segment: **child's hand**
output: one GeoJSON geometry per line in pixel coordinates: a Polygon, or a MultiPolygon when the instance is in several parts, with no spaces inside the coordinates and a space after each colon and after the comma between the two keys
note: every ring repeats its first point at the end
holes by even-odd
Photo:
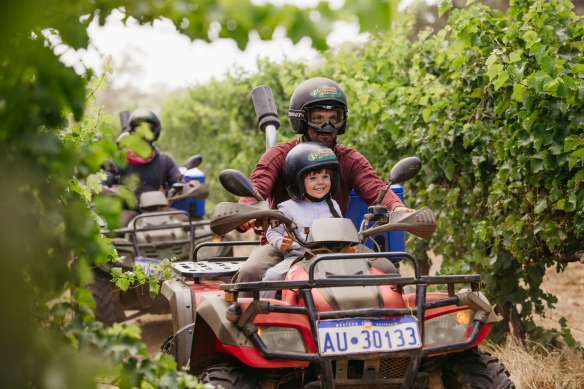
{"type": "Polygon", "coordinates": [[[287,251],[290,247],[294,241],[292,240],[288,234],[289,233],[285,233],[283,236],[283,237],[280,248],[283,251],[287,251]]]}

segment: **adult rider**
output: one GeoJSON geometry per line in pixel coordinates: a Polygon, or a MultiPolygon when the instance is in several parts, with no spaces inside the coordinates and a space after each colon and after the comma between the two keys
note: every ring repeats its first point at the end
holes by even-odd
{"type": "MultiPolygon", "coordinates": [[[[379,178],[367,160],[357,151],[337,143],[337,135],[342,135],[345,131],[348,114],[346,95],[338,84],[330,79],[318,77],[304,81],[296,88],[291,97],[288,114],[294,132],[301,135],[298,139],[278,144],[265,152],[249,178],[260,195],[266,199],[273,210],[278,204],[290,198],[284,186],[283,168],[285,157],[292,148],[300,143],[308,141],[317,141],[330,148],[335,152],[340,166],[340,185],[338,193],[333,197],[339,205],[344,216],[347,212],[351,190],[354,189],[361,199],[369,205],[373,205],[377,199],[380,189],[386,187],[385,183],[379,178]]],[[[239,272],[234,276],[233,282],[251,282],[260,280],[267,269],[282,261],[284,252],[267,243],[253,249],[249,257],[242,265],[239,272]]],[[[390,189],[381,202],[392,211],[399,210],[411,212],[390,189]]],[[[396,269],[390,261],[385,258],[379,258],[372,262],[373,266],[386,273],[395,273],[396,269]]],[[[241,231],[256,227],[252,219],[240,227],[241,231]]],[[[257,201],[249,197],[240,198],[239,204],[247,204],[257,201]]],[[[239,293],[243,297],[250,293],[239,293]]],[[[262,237],[262,244],[267,241],[262,237]]]]}
{"type": "MultiPolygon", "coordinates": [[[[130,149],[126,150],[126,157],[127,165],[124,169],[119,169],[119,174],[108,173],[107,179],[101,183],[110,187],[115,184],[121,184],[126,176],[137,175],[139,178],[139,184],[135,191],[136,198],[138,202],[142,193],[150,191],[161,191],[166,194],[173,185],[175,183],[181,182],[182,176],[177,166],[172,158],[167,154],[159,151],[153,144],[160,136],[161,128],[160,121],[154,112],[147,109],[139,108],[130,115],[129,122],[129,128],[123,132],[131,133],[135,133],[137,128],[146,124],[152,133],[153,137],[150,143],[151,148],[150,155],[143,157],[138,155],[130,149]]],[[[120,223],[125,227],[139,212],[135,210],[124,209],[120,218],[120,223]]],[[[187,183],[188,186],[196,187],[201,184],[197,181],[193,180],[187,183]]]]}

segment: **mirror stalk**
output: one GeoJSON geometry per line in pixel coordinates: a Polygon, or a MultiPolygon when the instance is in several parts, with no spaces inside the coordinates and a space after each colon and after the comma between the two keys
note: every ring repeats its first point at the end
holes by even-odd
{"type": "Polygon", "coordinates": [[[388,183],[386,187],[380,190],[380,192],[379,192],[376,205],[381,205],[382,202],[387,192],[390,188],[392,184],[392,179],[390,178],[388,183]]]}
{"type": "Polygon", "coordinates": [[[257,191],[258,190],[256,190],[251,197],[253,197],[256,201],[260,202],[265,200],[263,198],[257,191]]]}

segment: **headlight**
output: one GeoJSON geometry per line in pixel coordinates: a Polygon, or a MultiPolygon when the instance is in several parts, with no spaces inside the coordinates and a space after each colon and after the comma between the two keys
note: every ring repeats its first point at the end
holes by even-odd
{"type": "Polygon", "coordinates": [[[467,309],[434,318],[426,321],[424,327],[424,346],[435,346],[456,343],[464,341],[472,313],[471,309],[467,309]]]}
{"type": "Polygon", "coordinates": [[[299,330],[293,328],[272,326],[258,326],[258,334],[268,349],[272,351],[284,351],[306,353],[307,351],[303,338],[299,330]]]}

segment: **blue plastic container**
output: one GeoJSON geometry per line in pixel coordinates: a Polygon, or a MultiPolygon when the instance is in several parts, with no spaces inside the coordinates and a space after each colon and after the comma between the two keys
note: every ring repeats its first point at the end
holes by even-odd
{"type": "MultiPolygon", "coordinates": [[[[191,218],[200,218],[204,216],[205,212],[205,200],[195,199],[186,199],[177,201],[172,204],[173,208],[186,211],[190,214],[191,218]]],[[[183,174],[183,182],[188,182],[192,180],[196,180],[202,183],[205,183],[206,174],[197,168],[192,168],[194,169],[186,170],[183,174]]]]}
{"type": "MultiPolygon", "coordinates": [[[[372,237],[380,247],[382,251],[401,252],[405,251],[405,235],[403,231],[392,231],[374,235],[372,237]]],[[[368,213],[368,205],[359,197],[355,191],[351,191],[350,196],[350,201],[346,217],[352,220],[358,230],[360,228],[364,215],[368,213]]],[[[391,189],[403,202],[403,187],[399,185],[392,185],[391,189]]],[[[377,252],[377,249],[372,241],[368,239],[366,242],[366,246],[377,252]]],[[[401,258],[396,258],[391,261],[401,261],[401,258]]]]}

